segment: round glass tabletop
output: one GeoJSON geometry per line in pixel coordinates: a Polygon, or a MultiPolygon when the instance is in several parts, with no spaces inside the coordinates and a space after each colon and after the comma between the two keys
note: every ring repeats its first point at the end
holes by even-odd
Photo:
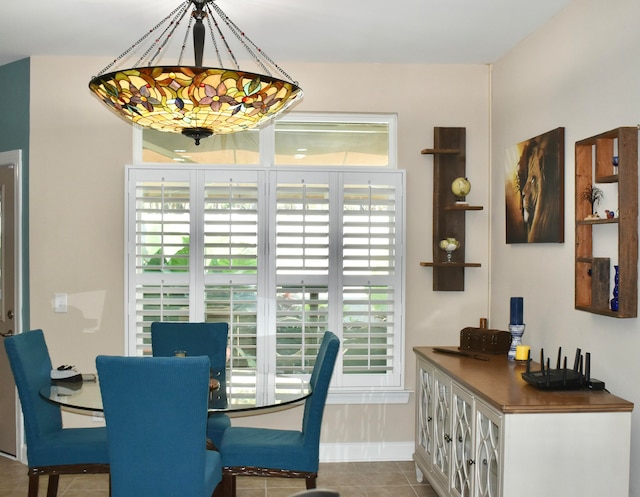
{"type": "MultiPolygon", "coordinates": [[[[309,383],[299,378],[285,375],[262,374],[251,371],[233,370],[227,370],[226,382],[221,383],[216,389],[213,384],[209,396],[209,412],[225,412],[229,413],[256,410],[278,409],[299,403],[308,397],[312,393],[309,383]]],[[[103,410],[98,378],[94,375],[83,375],[83,381],[75,382],[56,382],[43,386],[40,390],[40,395],[46,399],[62,406],[83,410],[99,412],[103,410]]]]}

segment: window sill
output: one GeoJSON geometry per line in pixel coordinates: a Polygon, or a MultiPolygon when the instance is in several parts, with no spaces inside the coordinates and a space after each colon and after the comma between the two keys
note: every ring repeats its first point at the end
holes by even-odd
{"type": "Polygon", "coordinates": [[[378,390],[372,391],[350,390],[348,391],[333,391],[329,392],[326,404],[407,404],[412,391],[408,390],[378,390]]]}

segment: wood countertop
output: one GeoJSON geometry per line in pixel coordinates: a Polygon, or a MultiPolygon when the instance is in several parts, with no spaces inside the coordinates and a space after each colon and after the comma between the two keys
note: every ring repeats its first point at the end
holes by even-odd
{"type": "MultiPolygon", "coordinates": [[[[634,404],[610,393],[605,390],[595,391],[587,389],[575,390],[540,390],[528,384],[522,379],[521,374],[526,371],[526,363],[509,361],[505,355],[478,354],[489,359],[484,361],[468,357],[436,352],[429,346],[413,347],[414,352],[420,357],[436,366],[483,400],[505,414],[532,413],[619,412],[629,412],[633,410],[634,404]]],[[[539,370],[539,363],[532,363],[532,370],[539,370]]],[[[438,347],[456,351],[459,347],[438,347]]]]}

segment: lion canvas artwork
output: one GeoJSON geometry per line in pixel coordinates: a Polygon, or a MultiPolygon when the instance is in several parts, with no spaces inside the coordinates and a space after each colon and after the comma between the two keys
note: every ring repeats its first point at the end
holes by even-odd
{"type": "Polygon", "coordinates": [[[506,243],[533,243],[564,242],[564,128],[561,127],[517,144],[507,150],[505,186],[506,212],[506,243]]]}

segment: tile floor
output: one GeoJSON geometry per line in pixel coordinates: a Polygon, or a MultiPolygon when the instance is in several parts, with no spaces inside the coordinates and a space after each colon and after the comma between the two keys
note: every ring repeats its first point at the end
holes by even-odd
{"type": "MultiPolygon", "coordinates": [[[[361,462],[339,463],[321,463],[318,480],[318,487],[330,488],[339,492],[342,497],[438,497],[429,483],[416,483],[414,465],[410,460],[402,462],[361,462]]],[[[237,480],[237,497],[286,497],[304,489],[304,481],[295,479],[244,477],[237,480]]],[[[108,475],[62,475],[60,479],[58,497],[108,497],[108,475]]],[[[0,497],[27,497],[28,482],[26,466],[6,458],[0,456],[0,497]]],[[[40,496],[46,495],[46,477],[41,477],[40,496]]]]}

